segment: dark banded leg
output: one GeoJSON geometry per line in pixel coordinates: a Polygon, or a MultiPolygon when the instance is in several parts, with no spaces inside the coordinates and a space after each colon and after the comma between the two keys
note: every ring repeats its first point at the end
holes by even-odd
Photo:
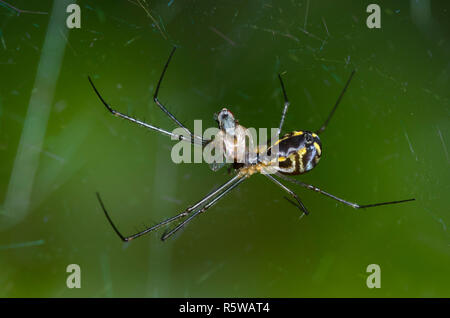
{"type": "Polygon", "coordinates": [[[385,205],[407,202],[416,200],[414,198],[410,199],[394,201],[376,203],[372,204],[361,205],[359,204],[350,202],[335,196],[320,189],[312,185],[307,184],[295,179],[286,176],[280,173],[275,174],[284,180],[294,183],[311,190],[315,191],[331,198],[342,203],[352,207],[356,209],[373,207],[385,205]]]}
{"type": "Polygon", "coordinates": [[[182,135],[175,134],[173,133],[157,127],[144,122],[127,115],[122,113],[115,110],[107,103],[106,102],[100,94],[99,92],[94,85],[90,77],[88,77],[89,81],[98,97],[107,109],[107,110],[111,112],[114,116],[122,118],[149,129],[156,131],[168,136],[175,138],[179,140],[183,140],[188,141],[194,143],[192,139],[192,138],[182,135]]]}
{"type": "Polygon", "coordinates": [[[296,206],[306,215],[310,214],[298,196],[293,191],[288,188],[278,180],[271,175],[269,174],[264,174],[264,176],[265,176],[281,188],[292,196],[297,202],[296,206]]]}
{"type": "Polygon", "coordinates": [[[323,132],[327,127],[330,120],[335,112],[343,97],[349,85],[352,78],[355,73],[355,70],[353,70],[342,91],[337,100],[328,117],[323,124],[316,132],[316,134],[319,134],[323,132]]]}
{"type": "Polygon", "coordinates": [[[127,242],[144,235],[155,230],[156,230],[165,225],[173,222],[188,215],[191,212],[197,209],[204,204],[209,202],[212,199],[218,194],[223,191],[228,187],[232,186],[241,179],[241,175],[236,175],[224,184],[217,189],[211,192],[206,196],[194,205],[188,208],[184,211],[157,224],[144,230],[129,236],[124,236],[118,229],[110,217],[100,197],[99,193],[97,193],[97,197],[104,213],[108,221],[117,235],[121,238],[122,241],[127,242]]]}
{"type": "Polygon", "coordinates": [[[194,218],[200,214],[207,211],[207,210],[215,204],[223,197],[233,189],[243,182],[246,178],[245,176],[238,175],[239,179],[229,187],[212,200],[203,207],[195,212],[181,223],[173,229],[166,233],[161,237],[161,240],[165,240],[174,234],[179,230],[182,228],[194,218]]]}
{"type": "Polygon", "coordinates": [[[199,141],[204,145],[208,142],[207,140],[203,140],[202,138],[191,133],[191,131],[186,127],[178,120],[177,120],[175,116],[169,112],[165,106],[159,101],[158,96],[159,90],[166,71],[173,56],[176,50],[176,47],[174,46],[164,67],[163,70],[156,87],[155,92],[153,99],[154,101],[165,114],[180,127],[184,129],[191,138],[199,141]]]}
{"type": "Polygon", "coordinates": [[[111,112],[114,116],[122,118],[144,127],[161,133],[168,136],[175,138],[179,140],[183,140],[188,141],[194,144],[205,146],[210,140],[205,140],[200,137],[195,135],[188,129],[169,112],[158,99],[157,95],[163,78],[170,61],[175,51],[175,46],[170,55],[168,60],[165,65],[162,73],[158,82],[153,100],[167,116],[173,120],[178,126],[182,128],[186,131],[186,135],[176,134],[144,122],[115,110],[106,102],[97,89],[94,84],[91,78],[88,77],[90,83],[96,94],[101,101],[110,113],[111,112]]]}
{"type": "Polygon", "coordinates": [[[284,105],[281,119],[280,124],[278,130],[278,136],[280,136],[285,119],[286,114],[289,107],[290,103],[287,96],[284,84],[282,80],[282,78],[280,74],[278,74],[278,76],[281,86],[283,94],[284,100],[284,105]]]}

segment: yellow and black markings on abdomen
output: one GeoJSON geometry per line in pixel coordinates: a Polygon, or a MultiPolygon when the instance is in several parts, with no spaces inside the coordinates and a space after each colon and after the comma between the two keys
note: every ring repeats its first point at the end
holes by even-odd
{"type": "Polygon", "coordinates": [[[273,145],[278,146],[278,153],[277,160],[279,172],[284,174],[295,175],[304,173],[314,168],[319,161],[322,152],[320,139],[316,134],[308,131],[295,131],[285,135],[273,145]]]}

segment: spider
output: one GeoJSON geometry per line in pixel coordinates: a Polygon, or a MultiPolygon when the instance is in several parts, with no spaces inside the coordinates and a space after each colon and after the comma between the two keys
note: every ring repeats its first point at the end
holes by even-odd
{"type": "MultiPolygon", "coordinates": [[[[320,160],[322,153],[322,148],[319,134],[324,132],[343,97],[356,70],[352,71],[334,106],[322,126],[314,132],[310,131],[295,131],[286,134],[264,150],[269,154],[272,150],[276,153],[275,159],[267,160],[260,150],[256,150],[256,157],[244,156],[244,162],[237,162],[236,157],[245,145],[236,142],[246,128],[239,124],[232,112],[224,107],[215,117],[220,131],[211,141],[195,135],[170,113],[158,98],[159,90],[167,69],[177,47],[174,47],[171,52],[162,72],[156,87],[153,99],[157,106],[173,121],[187,133],[185,134],[176,134],[136,119],[113,109],[104,99],[98,91],[90,77],[88,79],[94,91],[107,110],[115,116],[181,141],[185,141],[204,147],[212,142],[222,144],[224,151],[224,156],[232,161],[235,175],[217,189],[209,193],[195,204],[190,206],[180,213],[161,222],[129,236],[124,236],[118,229],[112,220],[98,192],[96,194],[102,209],[110,225],[121,240],[127,242],[179,220],[185,219],[167,232],[163,233],[161,240],[166,240],[200,214],[205,212],[232,190],[237,187],[252,175],[258,173],[263,175],[290,195],[296,202],[291,201],[303,212],[302,216],[309,213],[307,209],[298,196],[278,179],[287,181],[317,192],[356,209],[368,208],[411,201],[416,199],[410,199],[361,205],[347,201],[311,185],[288,176],[304,174],[314,168],[320,160]],[[238,151],[232,151],[237,147],[238,151]]],[[[280,123],[278,127],[278,134],[282,131],[283,125],[290,103],[288,99],[281,75],[278,74],[284,99],[283,109],[280,123]]]]}

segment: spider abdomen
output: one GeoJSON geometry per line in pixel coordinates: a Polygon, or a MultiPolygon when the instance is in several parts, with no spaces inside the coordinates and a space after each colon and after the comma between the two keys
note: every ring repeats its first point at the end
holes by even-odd
{"type": "Polygon", "coordinates": [[[275,150],[278,146],[277,153],[278,153],[277,160],[278,167],[277,170],[281,173],[289,175],[296,175],[305,173],[315,167],[319,161],[322,153],[320,138],[314,133],[307,131],[294,131],[284,136],[274,144],[271,148],[275,150]]]}

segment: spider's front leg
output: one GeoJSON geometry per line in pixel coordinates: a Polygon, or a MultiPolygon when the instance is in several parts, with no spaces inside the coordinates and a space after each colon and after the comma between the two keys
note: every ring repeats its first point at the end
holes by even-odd
{"type": "Polygon", "coordinates": [[[103,98],[90,77],[88,77],[90,83],[93,89],[98,97],[110,113],[111,112],[114,116],[125,119],[138,125],[158,132],[176,139],[181,140],[188,141],[194,144],[204,146],[211,140],[206,140],[199,136],[194,135],[191,131],[182,124],[174,115],[170,113],[164,105],[159,101],[158,96],[159,90],[166,71],[168,67],[170,61],[174,53],[176,48],[174,48],[171,52],[160,77],[156,88],[153,100],[166,115],[171,119],[180,127],[184,129],[187,134],[186,135],[176,134],[161,128],[152,125],[144,122],[125,114],[118,111],[112,108],[103,98]]]}

